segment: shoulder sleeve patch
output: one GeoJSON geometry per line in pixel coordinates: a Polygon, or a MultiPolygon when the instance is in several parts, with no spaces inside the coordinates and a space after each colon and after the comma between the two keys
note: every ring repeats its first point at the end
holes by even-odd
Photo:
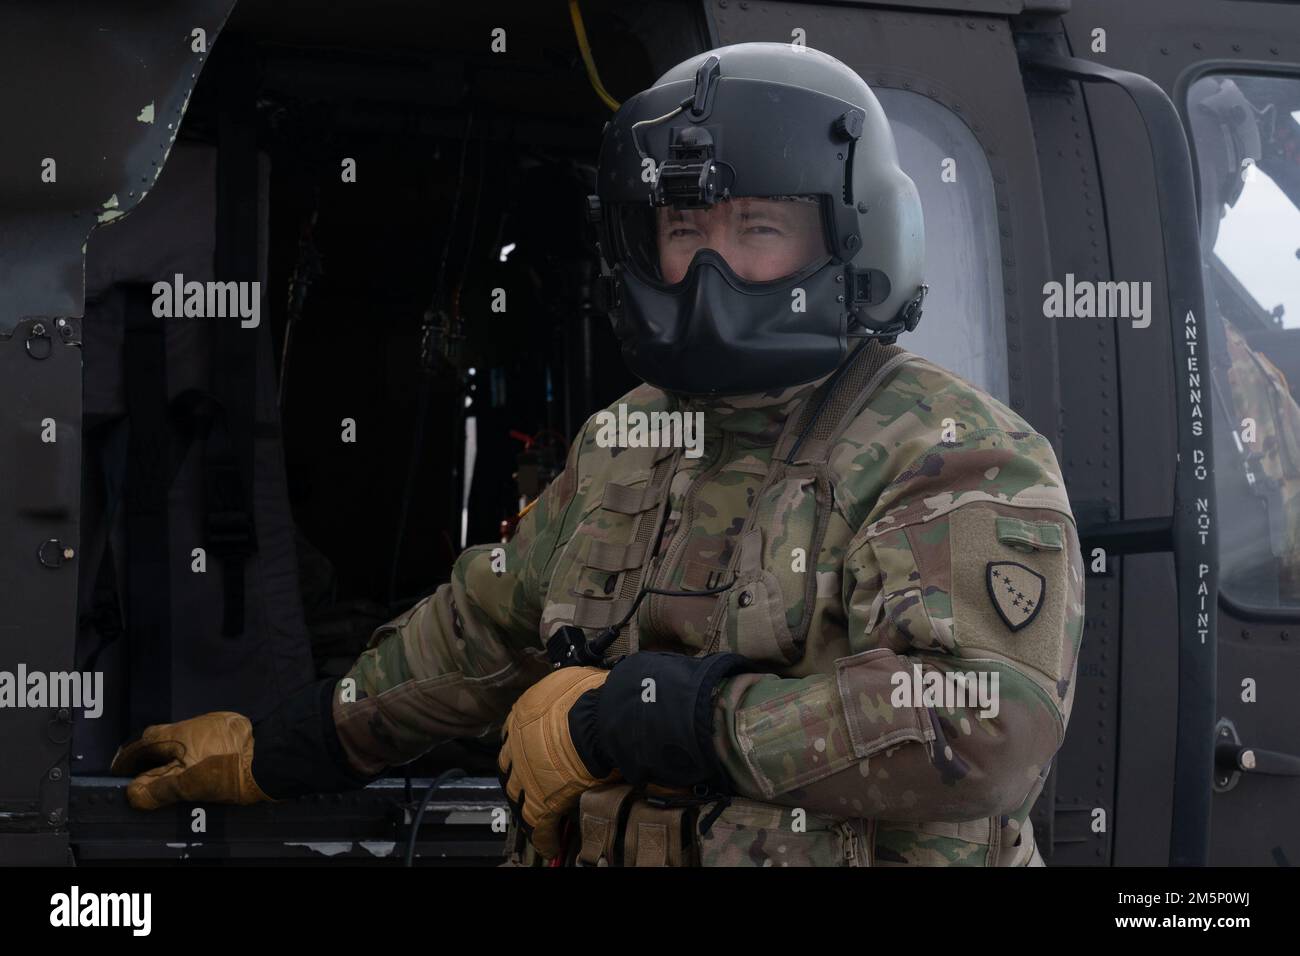
{"type": "Polygon", "coordinates": [[[1017,562],[991,562],[986,565],[986,587],[998,614],[1012,631],[1017,631],[1031,623],[1042,608],[1044,592],[1046,582],[1041,574],[1017,562]]]}

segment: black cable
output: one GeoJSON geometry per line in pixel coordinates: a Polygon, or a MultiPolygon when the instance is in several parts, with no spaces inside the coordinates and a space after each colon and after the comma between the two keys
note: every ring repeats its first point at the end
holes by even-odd
{"type": "Polygon", "coordinates": [[[423,816],[434,793],[438,789],[449,780],[462,778],[467,775],[462,768],[450,768],[435,778],[426,790],[422,798],[416,814],[413,820],[404,859],[404,866],[412,867],[416,841],[423,816]]]}
{"type": "MultiPolygon", "coordinates": [[[[395,544],[391,561],[387,593],[387,604],[390,610],[396,599],[396,588],[403,541],[416,480],[432,384],[432,368],[422,367],[415,436],[408,461],[395,544]]],[[[474,114],[472,105],[468,112],[458,167],[457,183],[429,311],[432,317],[429,321],[436,319],[438,305],[442,297],[448,256],[452,241],[464,183],[464,172],[474,114]]],[[[422,351],[428,346],[424,340],[430,329],[424,328],[421,345],[422,351]]],[[[432,365],[432,356],[421,355],[421,363],[432,365]]],[[[462,399],[458,390],[456,400],[462,399]]]]}
{"type": "Polygon", "coordinates": [[[648,593],[669,596],[699,596],[720,594],[732,588],[736,582],[739,574],[733,574],[732,582],[720,587],[695,591],[681,591],[646,587],[642,587],[629,610],[619,622],[606,628],[590,642],[590,651],[597,654],[604,654],[617,638],[619,631],[634,617],[641,602],[648,593]]]}

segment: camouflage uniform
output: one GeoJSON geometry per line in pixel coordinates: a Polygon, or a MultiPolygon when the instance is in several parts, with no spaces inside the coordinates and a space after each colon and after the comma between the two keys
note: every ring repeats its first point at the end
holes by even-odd
{"type": "Polygon", "coordinates": [[[1236,413],[1233,429],[1240,429],[1243,418],[1253,418],[1256,424],[1255,441],[1245,446],[1247,466],[1255,481],[1255,491],[1267,501],[1272,553],[1278,558],[1279,592],[1284,599],[1300,599],[1300,408],[1293,399],[1284,374],[1264,356],[1252,349],[1231,322],[1222,322],[1227,337],[1227,353],[1230,363],[1227,374],[1230,402],[1236,413]]]}
{"type": "Polygon", "coordinates": [[[761,672],[723,680],[714,704],[714,743],[739,796],[698,840],[703,865],[1020,865],[1040,862],[1027,816],[1065,734],[1083,625],[1083,576],[1075,525],[1050,443],[1002,404],[929,361],[896,350],[866,402],[830,442],[788,455],[799,414],[821,394],[815,383],[761,396],[710,400],[686,399],[644,384],[620,399],[632,412],[704,411],[704,455],[696,460],[662,448],[601,448],[593,416],[571,446],[565,469],[526,513],[502,555],[489,545],[467,549],[437,592],[380,631],[348,675],[357,682],[355,703],[334,695],[334,722],[350,764],[367,775],[410,759],[444,738],[492,734],[520,692],[547,672],[543,643],[561,625],[602,626],[618,619],[634,591],[624,587],[638,573],[655,588],[694,591],[736,582],[722,595],[646,597],[623,648],[698,654],[735,651],[760,664],[761,672]],[[894,676],[914,669],[998,675],[1001,706],[996,716],[979,716],[977,707],[893,701],[894,676]],[[660,480],[668,487],[667,518],[657,550],[642,530],[660,480]]]}

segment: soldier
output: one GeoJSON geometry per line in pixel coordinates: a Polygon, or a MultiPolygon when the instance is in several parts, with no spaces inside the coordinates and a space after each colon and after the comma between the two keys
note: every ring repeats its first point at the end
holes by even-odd
{"type": "Polygon", "coordinates": [[[1083,623],[1083,577],[1075,525],[1051,445],[1004,405],[948,372],[891,344],[920,319],[924,251],[919,196],[898,163],[888,119],[862,78],[830,55],[782,44],[749,42],[693,56],[623,105],[604,132],[593,215],[598,216],[609,303],[628,365],[645,381],[605,412],[704,415],[703,456],[635,441],[612,448],[598,413],[574,439],[563,473],[528,508],[502,554],[488,544],[462,553],[447,584],[377,633],[345,679],[309,687],[255,727],[238,714],[212,714],[149,730],[118,755],[119,772],[141,772],[127,792],[137,808],[196,798],[244,803],[358,786],[444,740],[504,732],[499,764],[507,796],[539,856],[642,865],[1041,865],[1028,816],[1066,731],[1083,623]]]}
{"type": "Polygon", "coordinates": [[[1256,115],[1260,113],[1233,79],[1205,76],[1189,89],[1189,113],[1200,175],[1201,240],[1204,263],[1212,387],[1224,416],[1222,464],[1217,474],[1219,501],[1233,520],[1221,522],[1220,550],[1225,559],[1222,580],[1228,590],[1262,606],[1293,604],[1300,598],[1300,411],[1283,372],[1262,351],[1252,348],[1234,319],[1267,329],[1265,314],[1216,253],[1221,222],[1238,201],[1269,150],[1256,115]]]}

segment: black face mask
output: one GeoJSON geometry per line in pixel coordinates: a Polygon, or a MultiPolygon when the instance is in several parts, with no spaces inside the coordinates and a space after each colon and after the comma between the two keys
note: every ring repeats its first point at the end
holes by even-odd
{"type": "Polygon", "coordinates": [[[843,313],[811,306],[834,298],[836,270],[827,258],[796,275],[776,282],[754,283],[739,279],[717,252],[704,248],[694,256],[683,280],[669,290],[646,282],[625,269],[618,270],[621,299],[614,323],[628,367],[642,379],[666,391],[689,395],[736,395],[756,393],[803,384],[830,374],[847,356],[848,344],[843,313]],[[795,311],[797,289],[801,289],[809,311],[795,311]]]}

